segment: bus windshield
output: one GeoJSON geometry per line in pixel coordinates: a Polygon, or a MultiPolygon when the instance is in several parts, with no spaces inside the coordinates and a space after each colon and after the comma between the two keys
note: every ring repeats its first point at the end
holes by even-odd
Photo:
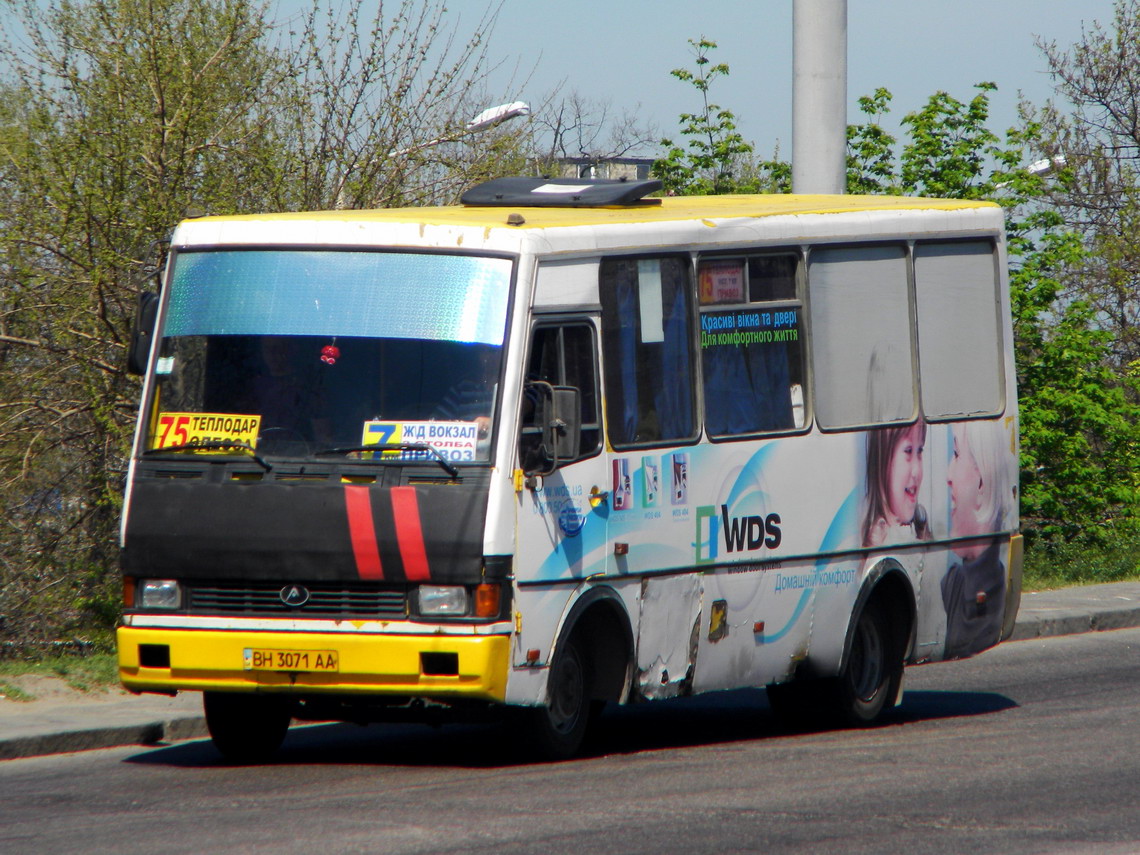
{"type": "Polygon", "coordinates": [[[202,453],[221,453],[231,446],[265,456],[306,457],[339,449],[352,456],[380,460],[444,458],[452,462],[487,462],[500,381],[512,266],[510,259],[463,255],[387,252],[261,249],[179,252],[173,265],[168,306],[155,367],[155,414],[146,447],[150,451],[202,448],[202,453]],[[373,445],[387,447],[384,452],[350,451],[373,445]]]}

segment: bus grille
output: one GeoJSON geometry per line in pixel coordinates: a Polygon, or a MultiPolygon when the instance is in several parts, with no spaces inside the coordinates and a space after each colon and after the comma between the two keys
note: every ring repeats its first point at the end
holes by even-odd
{"type": "Polygon", "coordinates": [[[282,602],[281,590],[292,587],[292,583],[265,582],[236,584],[219,583],[192,586],[189,592],[189,612],[196,614],[289,614],[299,617],[312,617],[325,616],[400,619],[407,617],[406,591],[401,588],[382,588],[360,585],[305,585],[310,597],[303,606],[291,607],[282,602]]]}

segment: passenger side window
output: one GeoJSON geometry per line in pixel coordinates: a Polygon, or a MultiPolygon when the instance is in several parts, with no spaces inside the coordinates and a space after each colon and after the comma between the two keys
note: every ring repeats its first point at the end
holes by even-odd
{"type": "Polygon", "coordinates": [[[920,243],[914,249],[915,285],[923,410],[928,419],[941,419],[997,413],[1002,409],[1004,378],[998,311],[994,249],[990,242],[920,243]]]}
{"type": "Polygon", "coordinates": [[[695,439],[697,428],[693,387],[692,307],[691,266],[687,255],[649,258],[604,258],[600,268],[600,291],[605,369],[607,421],[610,441],[615,448],[695,439]]]}
{"type": "Polygon", "coordinates": [[[812,343],[815,412],[818,423],[826,429],[910,421],[916,417],[915,373],[906,251],[905,246],[829,247],[812,249],[809,260],[808,277],[813,324],[812,343]]]}
{"type": "Polygon", "coordinates": [[[700,346],[704,388],[706,430],[710,437],[727,437],[799,429],[807,423],[804,407],[804,332],[802,303],[798,298],[798,255],[775,254],[755,257],[703,259],[698,268],[701,331],[700,346]]]}

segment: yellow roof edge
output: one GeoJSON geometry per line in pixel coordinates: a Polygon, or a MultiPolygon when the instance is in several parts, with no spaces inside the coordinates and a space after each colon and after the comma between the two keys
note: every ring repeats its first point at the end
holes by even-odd
{"type": "Polygon", "coordinates": [[[690,220],[850,213],[861,211],[914,210],[924,209],[951,210],[1001,207],[990,201],[901,196],[780,194],[662,197],[659,204],[604,207],[532,207],[522,206],[476,207],[459,205],[377,209],[364,209],[219,215],[196,218],[189,222],[234,221],[319,221],[407,223],[517,229],[562,227],[580,225],[657,222],[690,220]],[[518,225],[507,224],[507,216],[518,213],[525,221],[518,225]]]}

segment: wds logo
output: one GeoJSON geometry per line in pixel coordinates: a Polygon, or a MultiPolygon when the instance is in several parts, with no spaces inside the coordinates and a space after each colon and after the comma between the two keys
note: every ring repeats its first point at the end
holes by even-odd
{"type": "Polygon", "coordinates": [[[731,516],[727,505],[721,505],[719,509],[715,506],[704,506],[696,508],[696,560],[698,564],[715,562],[723,546],[724,553],[743,552],[752,552],[765,548],[771,550],[778,548],[782,540],[781,517],[777,512],[765,515],[731,516]]]}

